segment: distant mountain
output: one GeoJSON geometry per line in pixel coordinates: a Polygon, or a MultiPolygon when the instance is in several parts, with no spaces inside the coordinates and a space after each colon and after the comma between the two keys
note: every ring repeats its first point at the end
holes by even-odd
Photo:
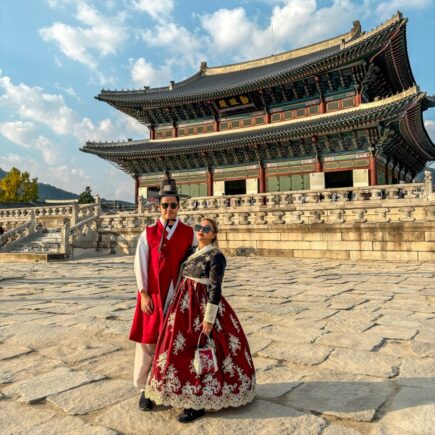
{"type": "MultiPolygon", "coordinates": [[[[79,195],[69,192],[51,185],[42,183],[38,183],[38,188],[39,196],[38,201],[43,202],[47,199],[59,200],[68,199],[78,199],[79,195]]],[[[4,178],[8,174],[0,168],[0,179],[4,178]]]]}

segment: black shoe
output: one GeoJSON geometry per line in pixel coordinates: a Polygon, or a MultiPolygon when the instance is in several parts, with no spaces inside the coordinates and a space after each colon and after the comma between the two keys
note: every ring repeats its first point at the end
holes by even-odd
{"type": "Polygon", "coordinates": [[[201,417],[205,414],[205,410],[204,409],[196,410],[192,409],[188,408],[190,409],[184,409],[182,413],[177,416],[177,420],[182,423],[188,423],[193,421],[201,417]]]}
{"type": "Polygon", "coordinates": [[[139,401],[139,409],[141,409],[143,411],[151,411],[152,409],[154,404],[151,399],[150,399],[146,397],[144,392],[141,392],[141,393],[139,401]]]}

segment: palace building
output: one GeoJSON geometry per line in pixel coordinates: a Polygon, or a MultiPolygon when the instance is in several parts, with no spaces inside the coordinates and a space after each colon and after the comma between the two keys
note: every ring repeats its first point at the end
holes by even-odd
{"type": "Polygon", "coordinates": [[[82,151],[93,154],[114,163],[135,179],[136,198],[158,188],[162,175],[168,170],[176,180],[180,193],[196,196],[208,196],[392,184],[411,181],[428,161],[435,159],[435,148],[424,127],[421,112],[435,105],[435,98],[420,91],[414,80],[407,51],[406,32],[407,20],[399,13],[370,32],[362,32],[359,21],[355,22],[350,32],[306,47],[259,59],[220,67],[208,67],[204,61],[196,74],[179,83],[172,82],[166,87],[116,91],[103,90],[96,98],[137,119],[150,129],[150,139],[115,142],[87,142],[82,151]]]}

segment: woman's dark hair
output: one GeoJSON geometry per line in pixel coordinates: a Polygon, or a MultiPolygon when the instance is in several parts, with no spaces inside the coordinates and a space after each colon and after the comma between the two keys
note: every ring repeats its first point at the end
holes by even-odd
{"type": "Polygon", "coordinates": [[[202,221],[205,220],[209,222],[211,227],[212,227],[214,234],[215,232],[215,237],[212,242],[217,248],[218,246],[218,241],[217,236],[218,232],[219,232],[217,223],[214,219],[206,217],[205,216],[202,220],[202,221]]]}

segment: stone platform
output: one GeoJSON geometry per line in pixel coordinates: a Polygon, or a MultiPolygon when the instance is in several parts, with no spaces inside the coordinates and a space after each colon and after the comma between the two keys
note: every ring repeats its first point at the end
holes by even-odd
{"type": "Polygon", "coordinates": [[[150,414],[137,410],[138,395],[131,385],[134,345],[127,340],[135,299],[131,256],[82,259],[64,263],[4,264],[0,273],[0,431],[5,434],[169,434],[180,433],[217,434],[333,434],[344,435],[367,434],[432,434],[435,426],[435,264],[425,262],[384,262],[238,257],[230,258],[223,292],[237,312],[248,336],[257,369],[258,385],[255,402],[243,408],[212,413],[188,426],[175,422],[176,410],[159,407],[150,414]]]}

